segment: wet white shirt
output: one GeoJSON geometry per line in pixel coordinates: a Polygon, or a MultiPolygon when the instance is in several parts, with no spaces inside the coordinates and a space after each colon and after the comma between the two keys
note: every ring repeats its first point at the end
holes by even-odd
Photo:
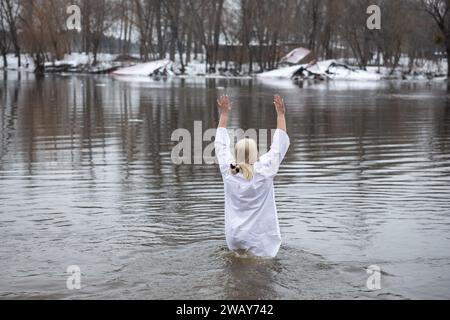
{"type": "Polygon", "coordinates": [[[218,128],[215,140],[215,149],[224,183],[225,197],[225,228],[227,244],[230,250],[234,251],[240,249],[245,250],[256,256],[263,257],[276,257],[281,244],[281,237],[275,200],[273,179],[278,172],[281,163],[290,145],[289,137],[284,130],[276,129],[270,151],[261,157],[254,165],[255,174],[252,180],[248,181],[240,174],[233,176],[230,171],[230,165],[234,160],[230,147],[230,139],[226,128],[218,128]]]}

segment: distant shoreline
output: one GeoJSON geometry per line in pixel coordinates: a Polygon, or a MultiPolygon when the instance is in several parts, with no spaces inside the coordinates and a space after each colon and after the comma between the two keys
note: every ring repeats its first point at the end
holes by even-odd
{"type": "MultiPolygon", "coordinates": [[[[282,66],[276,69],[260,73],[246,74],[242,72],[238,73],[232,68],[227,69],[218,67],[218,71],[214,73],[206,73],[204,61],[195,60],[185,66],[184,73],[180,72],[180,64],[167,59],[144,62],[133,60],[123,61],[117,60],[117,55],[109,54],[100,54],[97,65],[91,65],[91,55],[75,53],[66,56],[63,60],[45,63],[43,70],[36,74],[85,75],[111,75],[122,78],[153,78],[157,80],[168,79],[172,77],[182,79],[190,78],[221,79],[245,79],[288,80],[296,82],[317,81],[355,81],[372,82],[381,81],[434,82],[443,82],[447,80],[444,70],[446,70],[447,61],[420,61],[420,67],[407,71],[405,67],[409,61],[404,61],[402,65],[393,71],[385,67],[377,66],[368,66],[365,71],[339,60],[332,60],[320,61],[312,65],[300,65],[282,66]]],[[[0,67],[0,70],[9,71],[21,71],[35,73],[35,67],[30,56],[26,54],[22,55],[22,67],[17,66],[16,57],[12,54],[8,54],[8,67],[0,67]]]]}

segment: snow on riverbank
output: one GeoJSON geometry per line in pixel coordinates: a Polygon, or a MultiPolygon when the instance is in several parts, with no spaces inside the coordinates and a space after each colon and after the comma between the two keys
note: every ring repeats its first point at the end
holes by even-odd
{"type": "Polygon", "coordinates": [[[357,67],[350,66],[335,60],[326,60],[310,65],[297,65],[288,67],[284,67],[256,75],[261,79],[320,79],[360,81],[398,80],[413,81],[446,81],[447,60],[435,62],[427,60],[423,61],[416,61],[412,69],[406,64],[402,64],[392,72],[391,68],[370,66],[365,69],[367,70],[362,70],[357,67]]]}
{"type": "Polygon", "coordinates": [[[335,80],[341,80],[364,81],[377,81],[382,79],[382,75],[377,73],[358,69],[347,69],[342,67],[334,66],[330,66],[327,70],[329,73],[329,78],[335,80]]]}
{"type": "MultiPolygon", "coordinates": [[[[257,77],[262,78],[278,78],[291,79],[296,71],[301,67],[300,65],[296,65],[294,66],[286,67],[273,70],[266,72],[258,74],[257,73],[257,77]]],[[[301,65],[305,67],[307,65],[301,65]]]]}
{"type": "MultiPolygon", "coordinates": [[[[66,64],[75,67],[79,66],[84,65],[92,64],[94,58],[92,54],[80,53],[74,53],[70,54],[66,54],[63,59],[53,62],[49,62],[45,63],[45,66],[60,65],[66,64]]],[[[117,55],[100,53],[97,56],[97,63],[112,63],[116,59],[117,55]]]]}
{"type": "Polygon", "coordinates": [[[339,64],[336,60],[328,60],[324,61],[321,61],[312,65],[297,65],[278,69],[258,74],[257,77],[262,78],[272,78],[291,79],[297,76],[306,76],[306,74],[311,74],[315,76],[320,76],[326,79],[326,78],[334,80],[347,80],[372,81],[381,80],[382,76],[374,72],[365,71],[356,69],[339,64]]]}
{"type": "Polygon", "coordinates": [[[130,67],[124,68],[119,69],[113,72],[114,75],[127,76],[141,76],[164,75],[171,75],[174,73],[171,71],[172,63],[170,60],[159,60],[146,63],[141,63],[130,67]]]}
{"type": "MultiPolygon", "coordinates": [[[[231,65],[227,66],[219,65],[214,73],[206,73],[205,57],[201,55],[184,66],[184,73],[181,72],[181,63],[177,61],[173,62],[167,57],[162,60],[140,63],[137,55],[126,57],[120,57],[115,54],[100,53],[97,57],[97,65],[92,65],[94,58],[92,54],[78,53],[66,54],[62,60],[45,63],[46,72],[63,73],[110,73],[116,76],[126,77],[173,76],[184,78],[198,77],[211,78],[231,78],[248,79],[254,77],[269,80],[285,79],[289,80],[293,79],[300,80],[306,79],[366,81],[392,80],[417,81],[446,81],[447,60],[443,59],[436,61],[416,59],[411,70],[407,59],[402,59],[400,65],[393,71],[386,67],[369,66],[366,70],[361,70],[350,63],[345,64],[343,60],[330,60],[320,61],[314,64],[289,66],[258,74],[252,76],[247,74],[248,68],[247,64],[242,66],[242,71],[237,72],[236,66],[231,65]]],[[[6,70],[23,70],[31,72],[35,69],[32,57],[25,54],[21,55],[22,66],[18,68],[17,59],[13,54],[8,54],[7,59],[8,65],[6,70]]],[[[0,59],[0,68],[3,68],[3,59],[0,59]]]]}
{"type": "MultiPolygon", "coordinates": [[[[59,60],[51,61],[44,63],[44,67],[51,72],[58,72],[62,71],[96,73],[106,70],[108,70],[122,66],[128,62],[120,62],[116,61],[118,55],[114,54],[100,53],[97,56],[97,65],[92,65],[95,57],[91,54],[81,53],[72,53],[64,55],[63,59],[59,60]]],[[[33,58],[29,55],[25,54],[21,55],[21,67],[18,67],[18,59],[12,54],[7,54],[7,64],[6,69],[3,63],[3,59],[0,59],[0,69],[4,68],[7,70],[23,70],[33,72],[35,69],[33,58]]]]}
{"type": "MultiPolygon", "coordinates": [[[[34,63],[32,58],[28,55],[24,54],[21,55],[21,66],[19,69],[18,64],[18,60],[16,56],[12,54],[8,54],[7,57],[7,65],[6,69],[9,70],[27,70],[33,71],[35,67],[34,68],[34,63]]],[[[3,58],[0,58],[0,68],[5,68],[3,58]]]]}

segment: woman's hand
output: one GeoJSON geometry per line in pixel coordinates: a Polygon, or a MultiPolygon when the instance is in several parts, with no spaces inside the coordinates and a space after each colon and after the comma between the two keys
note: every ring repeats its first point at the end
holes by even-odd
{"type": "Polygon", "coordinates": [[[277,113],[277,129],[283,130],[283,131],[287,132],[287,129],[285,115],[285,106],[284,101],[281,97],[280,95],[275,95],[274,99],[274,103],[277,113]]]}
{"type": "Polygon", "coordinates": [[[222,95],[217,101],[220,112],[219,127],[222,128],[226,128],[227,126],[228,120],[228,116],[232,106],[229,97],[226,95],[222,95]]]}
{"type": "Polygon", "coordinates": [[[222,95],[217,101],[219,109],[221,114],[228,113],[232,110],[231,109],[232,106],[229,98],[228,95],[222,95]]]}
{"type": "Polygon", "coordinates": [[[285,115],[285,106],[284,101],[281,97],[280,95],[275,95],[274,98],[274,104],[278,115],[285,115]]]}

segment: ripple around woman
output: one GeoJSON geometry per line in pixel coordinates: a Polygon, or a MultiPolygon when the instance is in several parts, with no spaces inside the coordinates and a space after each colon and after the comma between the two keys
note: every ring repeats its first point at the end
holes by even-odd
{"type": "Polygon", "coordinates": [[[240,140],[236,145],[234,158],[230,149],[230,139],[227,131],[228,117],[231,110],[231,103],[228,96],[222,96],[218,101],[220,112],[220,119],[215,142],[215,149],[224,183],[225,195],[225,228],[227,244],[230,250],[235,251],[242,250],[259,257],[276,257],[281,244],[281,237],[275,200],[273,179],[276,175],[289,147],[290,142],[286,127],[285,112],[285,105],[283,99],[277,94],[274,99],[274,103],[277,113],[277,129],[274,135],[272,144],[269,152],[258,158],[258,150],[256,142],[251,139],[240,140]]]}

